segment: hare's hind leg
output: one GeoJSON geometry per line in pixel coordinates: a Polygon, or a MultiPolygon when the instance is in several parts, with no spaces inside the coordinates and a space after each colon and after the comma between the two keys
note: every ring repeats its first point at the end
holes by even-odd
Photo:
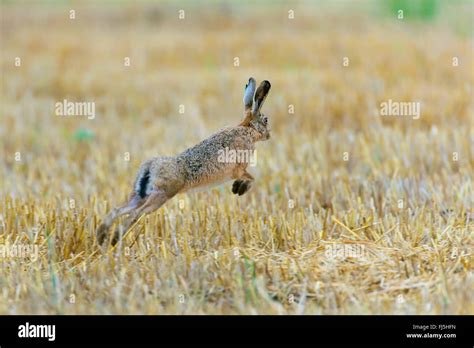
{"type": "Polygon", "coordinates": [[[137,195],[133,195],[131,199],[125,204],[119,207],[115,208],[106,216],[104,220],[99,226],[96,233],[98,243],[102,245],[108,234],[108,231],[115,220],[121,216],[125,214],[129,214],[130,213],[145,203],[145,199],[140,199],[137,195]]]}
{"type": "Polygon", "coordinates": [[[242,175],[239,176],[237,180],[235,180],[232,186],[232,192],[235,194],[242,195],[249,191],[251,187],[254,180],[254,179],[249,173],[244,170],[242,175]]]}
{"type": "Polygon", "coordinates": [[[143,204],[132,211],[129,217],[124,224],[122,228],[118,227],[115,231],[114,235],[111,242],[113,246],[118,242],[122,235],[126,233],[130,228],[142,215],[150,213],[158,209],[168,200],[175,195],[169,195],[163,190],[157,189],[154,190],[148,195],[143,204]]]}

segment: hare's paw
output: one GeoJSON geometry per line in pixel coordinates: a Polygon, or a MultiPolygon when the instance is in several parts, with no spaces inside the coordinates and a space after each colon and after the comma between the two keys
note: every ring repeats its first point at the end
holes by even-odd
{"type": "Polygon", "coordinates": [[[122,234],[119,226],[115,230],[113,235],[111,239],[111,245],[114,246],[118,243],[122,236],[122,234]]]}
{"type": "Polygon", "coordinates": [[[237,180],[233,182],[232,191],[234,194],[238,194],[239,196],[244,194],[250,190],[252,182],[249,180],[237,180]]]}
{"type": "Polygon", "coordinates": [[[232,186],[232,192],[235,194],[239,193],[238,192],[238,190],[240,186],[243,181],[241,180],[238,180],[234,181],[234,182],[232,186]]]}
{"type": "Polygon", "coordinates": [[[102,223],[98,228],[96,232],[96,237],[99,244],[100,245],[102,245],[106,238],[107,237],[108,227],[105,223],[102,223]]]}

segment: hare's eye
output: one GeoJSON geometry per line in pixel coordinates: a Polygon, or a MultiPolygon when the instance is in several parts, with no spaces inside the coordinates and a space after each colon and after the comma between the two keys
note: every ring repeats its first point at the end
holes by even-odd
{"type": "Polygon", "coordinates": [[[262,123],[266,126],[268,123],[268,119],[265,115],[262,119],[262,123]]]}

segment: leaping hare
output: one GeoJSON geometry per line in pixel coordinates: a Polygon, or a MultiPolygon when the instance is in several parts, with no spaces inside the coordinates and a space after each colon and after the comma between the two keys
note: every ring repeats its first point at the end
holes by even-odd
{"type": "MultiPolygon", "coordinates": [[[[122,206],[113,209],[105,218],[97,230],[98,243],[102,244],[108,235],[108,231],[115,220],[122,215],[129,214],[128,218],[125,222],[122,230],[124,234],[142,215],[155,211],[175,195],[198,187],[234,179],[231,191],[235,194],[242,195],[250,189],[254,179],[246,170],[249,161],[219,161],[218,156],[220,151],[225,150],[254,152],[256,141],[268,140],[270,136],[268,125],[268,118],[259,112],[272,85],[266,80],[261,83],[255,92],[256,82],[254,78],[250,78],[245,87],[243,100],[244,104],[244,120],[237,126],[223,129],[178,155],[174,157],[157,157],[147,160],[141,165],[128,202],[122,206]]],[[[112,239],[112,244],[116,244],[120,237],[120,230],[117,228],[112,239]]]]}

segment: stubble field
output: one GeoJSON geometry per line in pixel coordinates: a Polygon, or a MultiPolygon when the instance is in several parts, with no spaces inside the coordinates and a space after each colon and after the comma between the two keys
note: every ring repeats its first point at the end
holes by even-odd
{"type": "Polygon", "coordinates": [[[371,2],[336,3],[319,7],[310,1],[277,5],[227,3],[197,7],[191,2],[148,3],[114,5],[95,2],[62,4],[34,2],[2,3],[1,7],[0,238],[0,314],[474,314],[472,249],[474,244],[473,70],[472,25],[463,20],[472,15],[472,2],[459,2],[456,8],[445,7],[436,21],[400,20],[394,16],[374,16],[371,2]],[[150,157],[177,154],[225,126],[238,124],[242,117],[243,86],[250,76],[270,80],[273,86],[262,110],[270,119],[272,138],[257,145],[258,165],[250,170],[256,179],[252,191],[238,198],[230,192],[232,183],[200,192],[176,196],[157,212],[142,218],[117,246],[104,251],[96,245],[95,230],[107,211],[127,198],[140,163],[150,157]],[[421,102],[420,116],[380,116],[381,103],[388,100],[421,102]],[[55,115],[55,103],[65,100],[95,102],[95,117],[55,115]],[[448,18],[459,12],[454,29],[448,18]],[[295,19],[288,19],[288,10],[295,10],[295,19]],[[75,19],[70,19],[70,9],[75,8],[75,19]],[[184,7],[185,19],[178,17],[184,7]]]}

